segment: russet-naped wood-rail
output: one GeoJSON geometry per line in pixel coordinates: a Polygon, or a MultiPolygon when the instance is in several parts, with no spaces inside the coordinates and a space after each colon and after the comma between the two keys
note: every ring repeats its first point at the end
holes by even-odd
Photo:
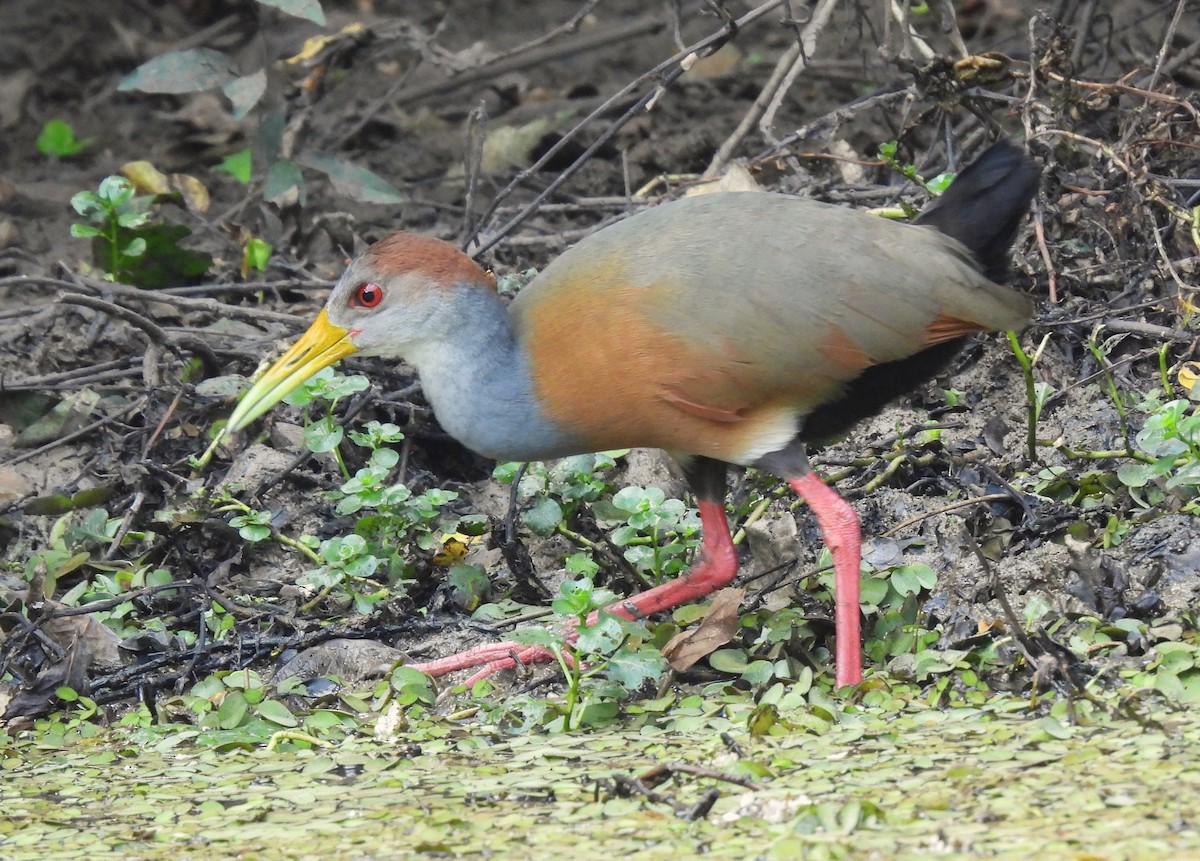
{"type": "MultiPolygon", "coordinates": [[[[727,464],[755,467],[783,479],[810,505],[835,562],[836,685],[861,681],[859,618],[860,526],[853,509],[810,469],[804,442],[826,440],[939,372],[972,333],[1021,327],[1032,310],[1027,297],[999,284],[1008,269],[1011,244],[1038,184],[1038,170],[1021,148],[1003,140],[992,146],[909,225],[838,206],[772,193],[714,193],[656,205],[590,235],[552,262],[506,308],[489,276],[465,254],[441,240],[400,232],[377,241],[349,265],[312,326],[248,391],[229,420],[231,431],[242,429],[316,371],[352,353],[404,359],[417,370],[426,395],[446,432],[490,459],[526,461],[628,447],[659,447],[678,461],[698,502],[703,542],[692,569],[674,580],[613,604],[608,612],[639,619],[699,598],[731,582],[739,565],[724,510],[727,464]]],[[[476,678],[502,668],[550,658],[546,650],[502,641],[415,666],[433,675],[480,667],[476,678]]]]}

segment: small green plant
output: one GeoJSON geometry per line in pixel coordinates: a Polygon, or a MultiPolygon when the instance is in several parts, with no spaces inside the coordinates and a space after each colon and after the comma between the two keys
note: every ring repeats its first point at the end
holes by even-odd
{"type": "Polygon", "coordinates": [[[36,143],[37,148],[42,154],[61,159],[69,158],[81,152],[92,143],[92,139],[77,139],[71,125],[61,120],[54,119],[47,122],[38,137],[36,143]]]}
{"type": "Polygon", "coordinates": [[[145,255],[148,246],[144,237],[128,235],[149,223],[153,196],[136,196],[133,184],[122,176],[109,176],[101,181],[96,192],[82,191],[72,197],[72,208],[91,223],[76,223],[71,226],[71,235],[78,238],[95,239],[106,276],[109,280],[119,280],[137,260],[145,255]]]}
{"type": "Polygon", "coordinates": [[[1108,355],[1116,343],[1123,339],[1125,335],[1117,335],[1100,343],[1094,331],[1088,338],[1087,347],[1101,368],[1104,381],[1104,390],[1116,409],[1122,438],[1128,451],[1133,449],[1130,444],[1128,420],[1128,394],[1118,386],[1115,378],[1111,371],[1111,364],[1108,359],[1108,355]]]}
{"type": "MultiPolygon", "coordinates": [[[[617,458],[627,454],[626,450],[568,457],[551,463],[533,462],[527,464],[518,486],[518,497],[526,503],[521,520],[535,535],[545,537],[557,532],[569,531],[568,525],[583,506],[596,501],[612,491],[612,486],[598,473],[615,465],[617,458]]],[[[503,483],[511,483],[520,471],[522,464],[514,462],[498,463],[493,472],[493,477],[503,483]]]]}
{"type": "Polygon", "coordinates": [[[650,636],[644,625],[601,611],[617,598],[611,591],[596,587],[587,577],[560,583],[560,597],[552,601],[552,609],[564,624],[557,629],[532,627],[518,629],[512,638],[519,643],[543,647],[554,654],[567,684],[565,703],[560,706],[547,704],[546,713],[550,716],[543,728],[552,731],[571,731],[584,726],[597,726],[611,721],[617,714],[620,701],[626,699],[647,680],[660,677],[665,669],[665,660],[659,650],[648,643],[650,636]],[[594,623],[589,625],[588,619],[595,611],[600,611],[594,623]]]}
{"type": "MultiPolygon", "coordinates": [[[[169,585],[173,580],[171,572],[154,564],[144,557],[146,548],[152,544],[153,532],[124,528],[124,518],[111,517],[105,509],[95,508],[85,511],[71,512],[55,521],[44,546],[26,560],[23,573],[27,582],[40,582],[45,597],[57,596],[56,600],[66,606],[79,607],[98,602],[109,604],[127,593],[147,587],[169,585]],[[132,558],[119,564],[104,561],[102,551],[115,543],[132,554],[132,558]],[[71,581],[69,588],[63,581],[71,581]]],[[[131,601],[122,601],[102,610],[93,611],[92,616],[124,637],[149,629],[162,630],[163,622],[153,618],[140,622],[131,601]]]]}
{"type": "MultiPolygon", "coordinates": [[[[322,541],[317,551],[322,566],[306,573],[303,579],[321,588],[323,596],[334,588],[346,588],[360,612],[368,612],[398,589],[402,594],[404,582],[415,575],[413,549],[427,553],[437,548],[442,533],[480,534],[486,530],[486,520],[479,516],[456,516],[446,508],[459,497],[456,492],[433,487],[415,495],[407,485],[389,480],[401,457],[388,445],[403,441],[403,434],[395,424],[370,421],[361,430],[349,432],[351,442],[370,451],[368,462],[328,495],[339,515],[358,515],[353,534],[322,541]],[[377,572],[382,573],[391,588],[366,591],[361,584],[377,572]]],[[[341,427],[330,426],[331,414],[317,421],[322,427],[320,434],[310,435],[306,427],[306,441],[323,451],[331,437],[341,438],[341,427]]],[[[355,378],[330,379],[321,389],[320,397],[333,400],[359,388],[355,378]]]]}
{"type": "Polygon", "coordinates": [[[100,712],[98,704],[90,698],[82,695],[69,686],[61,686],[55,690],[55,695],[66,708],[62,711],[37,721],[35,725],[41,742],[45,744],[66,744],[68,739],[78,740],[95,737],[105,731],[96,719],[100,712]]]}
{"type": "MultiPolygon", "coordinates": [[[[520,482],[517,495],[527,502],[521,520],[534,534],[543,537],[558,533],[582,548],[567,558],[567,572],[590,577],[598,568],[595,553],[607,554],[609,550],[576,531],[572,525],[580,513],[588,508],[602,526],[612,529],[607,538],[613,547],[618,548],[636,575],[650,575],[642,583],[659,582],[685,569],[688,555],[699,543],[699,520],[697,512],[678,499],[668,498],[659,487],[627,487],[610,496],[614,487],[599,473],[615,465],[615,459],[628,453],[624,450],[565,458],[550,464],[530,462],[520,482]]],[[[501,463],[492,474],[500,482],[512,482],[521,464],[501,463]]]]}
{"type": "Polygon", "coordinates": [[[270,244],[259,238],[252,238],[247,241],[243,250],[243,257],[241,269],[243,277],[247,276],[252,269],[263,273],[267,267],[274,249],[270,244]]]}
{"type": "MultiPolygon", "coordinates": [[[[459,497],[456,492],[432,487],[416,495],[407,485],[391,480],[401,455],[389,446],[403,441],[404,435],[396,424],[370,421],[360,429],[346,432],[334,410],[339,399],[369,387],[369,381],[361,375],[343,375],[327,367],[289,395],[286,402],[321,414],[305,426],[303,436],[306,447],[314,453],[332,453],[345,480],[326,495],[338,515],[356,517],[352,532],[321,540],[308,534],[293,540],[272,528],[270,515],[224,495],[215,500],[217,512],[235,514],[229,522],[246,542],[257,543],[272,539],[300,553],[315,566],[302,573],[299,583],[316,588],[317,594],[300,608],[308,612],[329,596],[353,604],[357,612],[368,614],[377,610],[383,601],[404,593],[405,583],[415,575],[420,555],[437,549],[443,534],[481,535],[486,529],[486,519],[480,516],[457,516],[447,509],[459,497]],[[367,462],[352,474],[339,447],[346,441],[367,450],[367,462]]],[[[461,586],[476,569],[462,564],[455,571],[461,586]]]]}
{"type": "Polygon", "coordinates": [[[688,565],[688,557],[699,542],[700,521],[696,510],[688,508],[682,500],[667,497],[660,488],[628,486],[613,495],[610,509],[597,508],[597,515],[603,519],[622,516],[625,522],[612,531],[610,539],[616,546],[625,548],[622,556],[639,571],[649,573],[657,584],[681,572],[688,565]]]}
{"type": "MultiPolygon", "coordinates": [[[[952,182],[955,177],[954,172],[945,172],[928,181],[919,175],[914,164],[897,160],[898,143],[893,140],[881,144],[878,151],[879,158],[895,170],[933,195],[940,195],[952,182]]],[[[910,217],[916,213],[908,213],[910,217]]]]}
{"type": "Polygon", "coordinates": [[[309,536],[302,536],[299,540],[294,540],[279,532],[272,525],[273,518],[271,512],[255,509],[242,502],[224,494],[214,497],[214,511],[218,513],[237,512],[229,521],[231,526],[238,529],[241,538],[251,544],[261,542],[272,538],[300,553],[310,560],[315,562],[319,559],[312,549],[317,540],[309,536]]]}
{"type": "Polygon", "coordinates": [[[334,413],[337,403],[343,398],[355,393],[369,389],[370,381],[363,375],[344,375],[330,367],[319,371],[282,399],[287,404],[306,408],[306,421],[303,434],[306,447],[314,453],[331,453],[345,478],[350,479],[350,473],[338,449],[346,434],[334,413]],[[324,404],[324,414],[320,419],[308,420],[309,407],[315,403],[324,404]]]}
{"type": "Polygon", "coordinates": [[[209,255],[183,248],[179,243],[192,233],[186,226],[153,221],[151,210],[157,197],[153,195],[137,195],[134,183],[122,176],[109,176],[101,181],[96,192],[84,191],[72,196],[72,207],[88,222],[72,224],[71,236],[92,240],[95,264],[104,272],[105,279],[147,287],[176,284],[201,275],[213,264],[209,255]]]}
{"type": "MultiPolygon", "coordinates": [[[[208,741],[213,743],[258,745],[265,743],[270,749],[285,740],[307,747],[316,746],[322,737],[354,730],[358,722],[346,714],[322,708],[308,710],[296,707],[308,694],[294,679],[283,679],[273,688],[254,670],[218,671],[199,681],[184,695],[164,700],[159,707],[160,718],[188,722],[214,734],[208,741]],[[279,697],[287,696],[289,705],[279,697]]],[[[348,693],[339,695],[347,711],[366,711],[369,707],[364,701],[348,693]]]]}
{"type": "Polygon", "coordinates": [[[227,173],[243,185],[249,184],[252,176],[252,151],[249,147],[226,156],[214,170],[227,173]]]}
{"type": "Polygon", "coordinates": [[[1135,446],[1152,461],[1123,464],[1117,472],[1119,480],[1129,488],[1141,489],[1161,479],[1165,488],[1183,496],[1187,501],[1185,510],[1200,514],[1200,416],[1191,402],[1180,399],[1163,402],[1157,391],[1143,401],[1139,407],[1150,414],[1134,438],[1135,446]]]}
{"type": "Polygon", "coordinates": [[[1022,348],[1017,332],[1007,331],[1006,336],[1012,350],[1021,368],[1026,387],[1027,408],[1026,453],[1031,462],[1037,459],[1037,426],[1046,403],[1056,390],[1049,384],[1035,379],[1033,369],[1040,357],[1049,339],[1049,335],[1045,336],[1034,353],[1029,354],[1022,348]]]}

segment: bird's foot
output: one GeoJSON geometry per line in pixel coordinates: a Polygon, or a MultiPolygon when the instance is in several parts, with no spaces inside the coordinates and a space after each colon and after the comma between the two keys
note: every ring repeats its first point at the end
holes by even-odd
{"type": "MultiPolygon", "coordinates": [[[[702,499],[699,504],[702,523],[703,544],[699,558],[688,572],[677,579],[613,603],[604,608],[605,612],[631,620],[638,620],[706,596],[728,584],[736,574],[737,560],[722,502],[702,499]]],[[[442,676],[462,669],[479,668],[466,682],[468,686],[501,670],[514,668],[519,665],[555,662],[557,658],[554,652],[544,647],[506,641],[493,644],[486,644],[449,656],[410,666],[433,677],[442,676]]],[[[572,624],[562,631],[563,643],[572,645],[579,636],[572,624]]],[[[586,620],[586,626],[595,625],[599,619],[599,611],[593,611],[586,620]]]]}
{"type": "MultiPolygon", "coordinates": [[[[445,657],[409,666],[432,677],[438,677],[463,669],[480,668],[464,683],[468,686],[499,671],[523,665],[554,662],[558,659],[551,650],[541,646],[533,646],[510,641],[504,641],[499,643],[485,644],[445,657]]],[[[571,643],[578,637],[572,629],[564,634],[564,642],[571,643]]]]}

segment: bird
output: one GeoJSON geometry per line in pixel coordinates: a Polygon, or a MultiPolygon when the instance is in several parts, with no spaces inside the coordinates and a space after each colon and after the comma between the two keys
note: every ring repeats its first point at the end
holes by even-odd
{"type": "MultiPolygon", "coordinates": [[[[862,678],[859,595],[861,526],[853,508],[812,470],[806,446],[829,440],[942,371],[972,334],[1023,328],[1033,313],[1029,296],[1005,284],[1017,231],[1037,190],[1040,172],[1022,146],[1001,137],[909,223],[842,206],[771,192],[714,192],[652,205],[590,234],[551,262],[507,305],[498,294],[493,276],[451,243],[407,231],[387,234],[350,262],[308,331],[253,384],[233,410],[225,431],[241,431],[317,371],[351,354],[404,360],[414,369],[437,419],[447,433],[481,456],[507,461],[532,461],[621,448],[662,448],[680,465],[699,510],[702,540],[691,568],[677,578],[614,602],[605,611],[636,620],[703,598],[733,581],[739,564],[724,508],[729,466],[757,468],[786,482],[810,507],[834,562],[835,687],[858,684],[862,678]]],[[[501,641],[412,665],[433,677],[474,668],[473,680],[518,664],[550,660],[548,650],[501,641]]]]}

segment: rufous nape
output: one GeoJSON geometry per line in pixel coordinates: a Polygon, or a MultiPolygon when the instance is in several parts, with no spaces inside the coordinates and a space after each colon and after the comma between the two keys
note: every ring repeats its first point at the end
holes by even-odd
{"type": "MultiPolygon", "coordinates": [[[[810,505],[835,564],[836,685],[858,684],[862,677],[859,604],[860,526],[853,508],[811,470],[805,443],[825,441],[937,374],[973,333],[1020,328],[1032,313],[1028,297],[1003,285],[1017,229],[1037,188],[1039,172],[1021,147],[1000,140],[971,165],[910,224],[843,207],[775,193],[727,192],[683,198],[644,209],[587,237],[553,261],[506,307],[489,275],[464,253],[442,240],[402,232],[383,237],[351,262],[310,329],[246,393],[229,420],[229,431],[242,430],[315,372],[352,353],[404,360],[415,369],[442,428],[469,448],[489,458],[524,462],[620,448],[660,447],[678,462],[697,501],[703,541],[691,569],[674,580],[614,603],[605,610],[627,618],[642,618],[703,597],[733,581],[739,564],[724,509],[728,464],[761,469],[783,480],[810,505]]],[[[551,658],[545,649],[501,641],[413,666],[434,676],[477,667],[476,679],[502,668],[551,658]]]]}

